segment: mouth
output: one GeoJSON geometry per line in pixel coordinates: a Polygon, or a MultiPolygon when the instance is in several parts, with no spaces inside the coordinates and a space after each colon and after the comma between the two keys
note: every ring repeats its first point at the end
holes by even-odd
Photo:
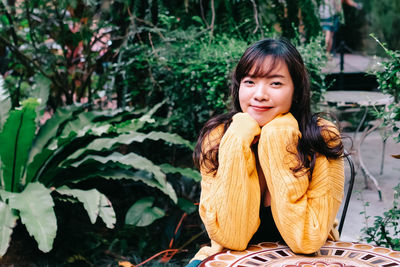
{"type": "Polygon", "coordinates": [[[254,105],[250,106],[254,111],[261,112],[267,111],[271,109],[273,107],[259,106],[252,106],[254,105]]]}

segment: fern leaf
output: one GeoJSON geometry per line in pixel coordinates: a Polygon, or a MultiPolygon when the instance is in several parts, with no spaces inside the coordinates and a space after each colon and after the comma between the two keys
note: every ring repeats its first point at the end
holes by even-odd
{"type": "Polygon", "coordinates": [[[53,199],[50,195],[51,191],[39,183],[32,183],[27,185],[24,191],[18,194],[13,194],[9,199],[9,206],[13,209],[18,210],[22,222],[26,227],[29,233],[34,237],[38,244],[39,249],[44,252],[49,252],[52,248],[57,229],[57,220],[53,209],[54,205],[53,199]]]}
{"type": "Polygon", "coordinates": [[[24,183],[28,184],[32,181],[34,177],[37,172],[49,158],[53,153],[55,151],[47,149],[47,146],[51,140],[57,137],[57,133],[62,124],[66,122],[72,116],[70,115],[81,108],[73,105],[69,107],[61,108],[57,109],[56,113],[41,127],[32,145],[32,149],[31,149],[27,163],[28,166],[24,183]]]}
{"type": "Polygon", "coordinates": [[[80,157],[93,151],[104,151],[109,150],[119,145],[123,144],[127,145],[136,142],[141,143],[147,139],[156,141],[158,140],[162,140],[170,144],[183,145],[193,150],[193,145],[188,141],[176,134],[167,133],[163,132],[158,132],[154,131],[146,134],[138,132],[134,132],[129,134],[123,134],[119,136],[111,138],[110,137],[104,138],[98,138],[94,140],[88,145],[84,148],[79,149],[68,157],[61,165],[65,166],[72,161],[80,157]]]}
{"type": "Polygon", "coordinates": [[[116,216],[111,204],[105,196],[95,189],[87,190],[71,189],[66,186],[64,186],[57,189],[60,194],[71,196],[77,198],[83,205],[89,216],[91,222],[93,225],[96,221],[98,216],[102,218],[108,228],[113,228],[116,221],[116,216]]]}
{"type": "Polygon", "coordinates": [[[5,254],[8,248],[10,240],[11,240],[11,235],[16,224],[16,221],[18,217],[13,214],[10,207],[5,203],[1,201],[0,202],[0,258],[5,254]]]}
{"type": "Polygon", "coordinates": [[[155,179],[157,180],[160,185],[165,186],[166,184],[166,177],[165,175],[158,166],[154,164],[149,160],[141,156],[134,153],[130,153],[125,155],[115,152],[107,156],[91,155],[86,156],[85,158],[80,161],[70,164],[74,167],[77,167],[83,164],[87,164],[91,162],[99,162],[103,164],[106,164],[110,162],[113,162],[126,165],[138,170],[142,170],[147,171],[153,174],[155,179]]]}
{"type": "Polygon", "coordinates": [[[37,101],[31,101],[25,102],[23,108],[19,110],[15,110],[11,111],[9,116],[0,135],[0,156],[2,164],[2,170],[4,182],[4,187],[6,191],[15,192],[19,191],[20,183],[26,163],[28,157],[28,153],[32,145],[32,142],[34,138],[36,127],[35,121],[37,101]]]}
{"type": "Polygon", "coordinates": [[[201,181],[201,176],[199,172],[193,169],[189,168],[183,168],[175,167],[169,164],[161,164],[160,167],[164,173],[179,173],[183,176],[190,178],[197,182],[201,181]]]}
{"type": "Polygon", "coordinates": [[[95,178],[103,178],[107,180],[130,180],[143,183],[148,186],[155,188],[159,190],[168,196],[176,203],[177,201],[177,196],[174,189],[168,182],[163,187],[158,181],[154,179],[152,173],[143,170],[137,171],[133,171],[125,169],[113,169],[110,164],[105,165],[103,164],[97,168],[92,168],[88,171],[87,168],[81,169],[77,169],[76,172],[71,168],[69,173],[73,176],[78,178],[70,182],[77,183],[88,179],[95,178]],[[96,171],[92,170],[96,169],[96,171]]]}

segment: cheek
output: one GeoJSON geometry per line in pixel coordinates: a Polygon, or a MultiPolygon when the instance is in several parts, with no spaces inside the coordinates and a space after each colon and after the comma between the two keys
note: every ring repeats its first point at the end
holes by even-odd
{"type": "Polygon", "coordinates": [[[240,86],[239,90],[238,95],[241,111],[242,109],[242,112],[246,112],[247,111],[248,95],[247,95],[245,90],[243,90],[240,86]]]}
{"type": "Polygon", "coordinates": [[[287,94],[285,98],[287,102],[287,107],[288,111],[289,111],[293,103],[294,91],[294,90],[292,87],[287,94]]]}
{"type": "Polygon", "coordinates": [[[280,106],[281,112],[286,112],[290,111],[292,105],[293,99],[293,92],[289,91],[287,91],[287,92],[276,95],[275,101],[276,100],[275,104],[278,106],[280,106]]]}

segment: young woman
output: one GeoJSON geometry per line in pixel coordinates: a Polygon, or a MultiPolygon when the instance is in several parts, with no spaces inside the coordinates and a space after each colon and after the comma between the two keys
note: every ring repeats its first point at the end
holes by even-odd
{"type": "Polygon", "coordinates": [[[318,251],[328,238],[337,239],[338,235],[333,226],[343,195],[344,174],[342,157],[343,147],[339,133],[333,124],[310,112],[310,88],[308,75],[302,59],[295,47],[286,40],[265,39],[254,44],[247,49],[237,65],[233,75],[231,93],[233,100],[232,112],[218,116],[207,122],[200,134],[194,157],[195,163],[199,166],[202,176],[199,212],[211,241],[211,246],[203,247],[195,256],[190,265],[194,266],[207,257],[224,249],[243,250],[251,243],[283,240],[293,252],[309,254],[318,251]]]}

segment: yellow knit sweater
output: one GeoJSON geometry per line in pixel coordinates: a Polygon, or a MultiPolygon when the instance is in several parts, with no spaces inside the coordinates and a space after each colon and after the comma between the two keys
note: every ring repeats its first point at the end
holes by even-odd
{"type": "MultiPolygon", "coordinates": [[[[294,175],[290,168],[297,165],[297,160],[294,154],[287,151],[296,151],[296,146],[300,133],[296,119],[289,113],[278,116],[260,129],[258,123],[246,113],[238,113],[233,116],[233,121],[221,139],[222,127],[218,127],[204,140],[203,149],[207,149],[220,142],[218,155],[219,167],[215,174],[209,172],[206,163],[201,166],[202,179],[199,212],[211,241],[211,247],[207,246],[200,249],[193,259],[201,260],[226,248],[236,250],[245,250],[250,240],[259,227],[260,189],[256,165],[256,158],[251,148],[251,144],[255,136],[260,135],[258,146],[258,152],[260,164],[263,171],[271,198],[271,210],[276,225],[282,237],[293,252],[309,254],[317,251],[325,242],[334,224],[336,214],[340,206],[343,195],[344,177],[343,159],[329,160],[324,156],[317,156],[311,182],[306,174],[294,175]]],[[[324,131],[323,136],[327,141],[331,137],[329,131],[324,131]]],[[[334,125],[325,120],[320,120],[322,124],[334,125]]],[[[333,126],[331,130],[338,131],[333,126]]]]}

